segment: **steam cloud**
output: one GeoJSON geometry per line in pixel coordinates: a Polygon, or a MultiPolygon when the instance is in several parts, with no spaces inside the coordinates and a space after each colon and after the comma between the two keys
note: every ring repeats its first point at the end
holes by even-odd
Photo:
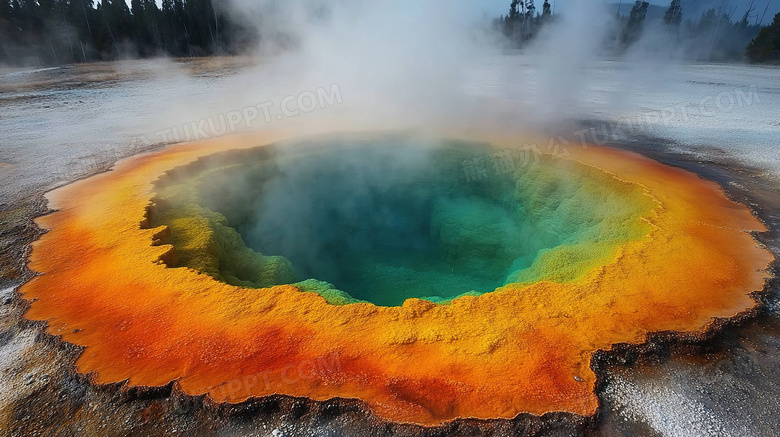
{"type": "Polygon", "coordinates": [[[558,20],[545,27],[536,42],[520,56],[505,56],[499,37],[490,26],[490,19],[481,12],[478,2],[457,0],[375,2],[366,0],[322,0],[264,1],[231,0],[228,13],[246,27],[253,26],[261,42],[253,55],[256,65],[233,76],[218,78],[212,89],[197,96],[187,95],[194,80],[183,73],[171,80],[172,64],[160,69],[169,84],[180,83],[185,87],[172,86],[163,92],[171,95],[156,113],[152,127],[159,129],[269,101],[278,105],[284,97],[337,84],[343,97],[343,103],[326,111],[273,123],[275,127],[284,127],[285,122],[305,131],[315,121],[325,121],[349,128],[405,129],[440,124],[449,125],[500,126],[504,129],[547,129],[590,113],[593,107],[582,104],[582,94],[590,88],[594,68],[604,57],[603,43],[609,31],[609,15],[604,4],[572,0],[558,20]]]}

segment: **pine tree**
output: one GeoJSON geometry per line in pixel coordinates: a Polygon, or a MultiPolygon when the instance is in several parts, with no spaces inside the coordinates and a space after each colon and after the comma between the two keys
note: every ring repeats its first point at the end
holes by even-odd
{"type": "Polygon", "coordinates": [[[224,51],[234,54],[257,40],[252,30],[237,25],[226,15],[221,14],[221,5],[228,0],[162,0],[162,8],[153,0],[130,0],[129,6],[122,0],[0,0],[0,62],[9,64],[33,62],[40,64],[53,64],[117,58],[126,55],[152,56],[162,54],[177,56],[207,55],[224,51]]]}
{"type": "Polygon", "coordinates": [[[534,18],[535,14],[536,8],[534,4],[534,0],[528,0],[526,3],[526,20],[530,21],[534,18]]]}
{"type": "Polygon", "coordinates": [[[758,63],[780,63],[780,12],[774,18],[772,24],[762,29],[756,37],[751,41],[746,50],[746,55],[751,62],[758,63]]]}
{"type": "Polygon", "coordinates": [[[669,7],[666,11],[663,18],[664,22],[665,23],[670,26],[679,26],[682,20],[682,11],[681,0],[672,0],[672,1],[669,7]]]}
{"type": "Polygon", "coordinates": [[[510,8],[508,16],[508,20],[513,21],[517,20],[520,14],[518,8],[519,3],[520,5],[520,0],[513,0],[510,4],[510,8]]]}
{"type": "Polygon", "coordinates": [[[641,34],[649,5],[650,4],[646,1],[637,0],[632,8],[622,36],[622,44],[624,48],[627,47],[636,42],[641,34]]]}

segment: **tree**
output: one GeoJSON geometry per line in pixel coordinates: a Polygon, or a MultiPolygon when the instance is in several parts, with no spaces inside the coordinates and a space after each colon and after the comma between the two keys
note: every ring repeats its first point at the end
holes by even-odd
{"type": "Polygon", "coordinates": [[[544,0],[543,10],[542,15],[538,13],[534,0],[512,0],[509,9],[509,14],[494,21],[496,28],[501,29],[506,37],[516,46],[521,46],[536,37],[542,25],[550,19],[552,14],[551,6],[548,0],[544,0]]]}
{"type": "Polygon", "coordinates": [[[519,11],[518,7],[521,1],[517,0],[513,0],[510,4],[510,10],[507,19],[511,21],[517,20],[520,14],[519,11]]]}
{"type": "Polygon", "coordinates": [[[523,41],[529,40],[535,35],[536,29],[536,19],[535,14],[536,8],[534,4],[534,0],[526,0],[525,5],[525,13],[523,19],[524,26],[523,27],[523,41]]]}
{"type": "Polygon", "coordinates": [[[519,28],[518,24],[521,17],[521,13],[519,9],[521,2],[520,0],[512,0],[510,4],[510,9],[508,14],[503,23],[504,25],[503,32],[510,40],[516,43],[520,43],[521,37],[518,33],[519,28]]]}
{"type": "Polygon", "coordinates": [[[528,0],[526,3],[526,20],[530,22],[531,21],[532,21],[535,15],[536,8],[534,4],[534,0],[528,0]]]}
{"type": "Polygon", "coordinates": [[[551,7],[551,6],[548,0],[545,0],[543,5],[542,20],[543,21],[548,21],[552,14],[551,7]]]}
{"type": "Polygon", "coordinates": [[[756,37],[749,44],[746,50],[746,55],[751,62],[758,63],[780,63],[780,12],[774,18],[772,23],[768,26],[762,29],[756,37]]]}
{"type": "Polygon", "coordinates": [[[258,37],[251,29],[231,20],[222,7],[227,0],[162,0],[161,9],[155,0],[131,0],[129,5],[123,0],[0,0],[0,64],[53,64],[111,59],[126,55],[151,56],[162,54],[177,56],[207,55],[224,52],[237,53],[256,42],[258,37]]]}
{"type": "Polygon", "coordinates": [[[681,0],[673,0],[668,8],[665,13],[663,19],[665,24],[672,26],[679,26],[682,20],[682,11],[681,0]]]}
{"type": "Polygon", "coordinates": [[[650,4],[646,1],[637,0],[632,8],[622,36],[622,44],[624,48],[627,47],[636,42],[641,34],[649,5],[650,4]]]}

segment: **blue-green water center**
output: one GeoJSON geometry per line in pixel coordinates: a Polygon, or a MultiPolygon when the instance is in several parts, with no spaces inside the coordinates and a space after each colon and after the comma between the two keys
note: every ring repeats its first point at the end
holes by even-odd
{"type": "Polygon", "coordinates": [[[159,183],[154,224],[171,227],[171,241],[180,257],[177,266],[187,266],[231,284],[257,288],[293,283],[303,290],[321,293],[332,305],[366,301],[385,306],[401,305],[407,298],[421,298],[444,303],[460,295],[489,293],[508,283],[547,280],[563,282],[574,280],[610,256],[618,242],[641,236],[642,226],[625,226],[626,221],[633,223],[648,205],[625,199],[642,197],[639,188],[612,180],[605,184],[605,174],[569,161],[555,160],[540,155],[513,160],[513,155],[492,150],[488,145],[447,141],[431,142],[396,136],[348,138],[282,144],[208,158],[176,171],[159,183]]]}

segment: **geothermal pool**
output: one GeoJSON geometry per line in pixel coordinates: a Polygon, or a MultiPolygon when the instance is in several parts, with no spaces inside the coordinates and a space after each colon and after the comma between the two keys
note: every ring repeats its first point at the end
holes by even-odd
{"type": "Polygon", "coordinates": [[[112,171],[64,187],[48,195],[55,212],[37,221],[48,232],[36,243],[29,267],[41,273],[20,290],[32,304],[25,317],[47,321],[49,332],[86,348],[75,364],[102,384],[127,380],[130,386],[155,387],[174,383],[181,392],[230,403],[277,394],[320,400],[341,398],[361,400],[382,420],[435,426],[458,418],[509,419],[523,413],[542,414],[559,411],[591,416],[597,409],[591,355],[616,343],[642,343],[647,333],[659,331],[704,331],[715,317],[731,317],[755,306],[751,293],[762,288],[771,256],[747,231],[765,229],[746,208],[728,199],[717,185],[682,170],[616,149],[590,147],[565,158],[545,155],[536,163],[494,179],[472,181],[462,170],[472,156],[509,149],[515,138],[495,138],[486,143],[366,135],[361,141],[337,135],[325,142],[279,143],[293,135],[236,136],[172,148],[125,161],[112,171]],[[294,384],[288,383],[290,367],[300,372],[294,384]]]}
{"type": "Polygon", "coordinates": [[[467,173],[476,160],[500,155],[486,145],[442,141],[435,143],[399,137],[371,139],[337,139],[277,145],[228,157],[219,154],[178,170],[159,182],[150,227],[168,226],[177,257],[174,267],[186,266],[233,285],[260,288],[289,284],[321,294],[331,304],[341,305],[363,301],[384,306],[401,306],[409,297],[444,303],[463,295],[478,296],[510,283],[571,282],[613,255],[621,243],[641,237],[650,231],[640,218],[654,206],[638,186],[622,183],[576,163],[561,164],[548,156],[517,172],[513,166],[501,172],[467,173]]]}
{"type": "MultiPolygon", "coordinates": [[[[153,265],[155,270],[113,269],[103,271],[98,258],[83,271],[85,283],[102,284],[87,292],[102,290],[105,284],[121,283],[129,271],[141,279],[127,287],[122,286],[104,296],[88,293],[66,296],[58,292],[54,303],[38,297],[38,309],[33,308],[32,316],[47,320],[57,311],[67,310],[68,314],[56,314],[60,322],[52,322],[51,330],[73,344],[86,345],[88,353],[79,355],[78,368],[85,373],[93,369],[98,382],[129,381],[130,387],[141,387],[181,380],[178,389],[188,393],[210,393],[210,397],[236,403],[249,395],[279,392],[276,382],[289,389],[278,368],[267,374],[268,368],[244,368],[240,358],[256,352],[251,346],[290,353],[296,347],[282,341],[289,333],[281,329],[264,329],[276,336],[263,337],[240,331],[253,323],[245,313],[274,307],[282,321],[297,316],[292,309],[299,298],[254,306],[245,303],[269,284],[246,275],[210,270],[193,262],[197,255],[188,260],[186,253],[188,248],[197,249],[200,242],[181,237],[176,220],[201,226],[204,219],[213,215],[228,224],[223,230],[233,229],[252,259],[259,253],[266,257],[285,257],[295,272],[295,277],[275,278],[279,284],[298,284],[320,280],[309,290],[278,285],[289,292],[307,296],[307,300],[318,301],[317,307],[306,316],[311,322],[330,318],[339,321],[347,320],[321,311],[340,311],[346,308],[373,308],[364,315],[396,311],[392,317],[405,317],[415,320],[429,304],[435,304],[433,311],[454,311],[459,304],[447,301],[466,292],[465,302],[500,296],[514,265],[535,280],[554,270],[554,262],[543,269],[534,269],[533,265],[544,266],[544,253],[564,255],[560,249],[581,241],[604,241],[602,254],[607,257],[617,255],[625,241],[646,237],[647,196],[634,197],[635,188],[628,190],[629,197],[639,202],[602,202],[614,193],[620,193],[624,183],[607,188],[600,183],[601,190],[578,189],[571,179],[561,180],[555,177],[558,160],[546,160],[537,166],[523,167],[527,174],[503,173],[496,176],[488,166],[488,178],[468,181],[463,160],[518,146],[517,142],[495,148],[498,142],[488,138],[452,142],[449,147],[405,148],[416,159],[395,161],[392,156],[364,154],[370,164],[341,161],[341,166],[323,165],[345,155],[338,150],[351,147],[344,144],[334,146],[326,141],[276,139],[280,141],[252,140],[249,145],[295,143],[305,152],[298,155],[275,152],[251,162],[211,162],[208,170],[198,170],[191,159],[171,159],[157,172],[162,178],[144,177],[123,186],[124,194],[135,200],[128,205],[112,203],[112,211],[127,212],[132,221],[101,222],[122,215],[101,216],[79,215],[70,217],[85,220],[70,222],[76,235],[93,237],[71,241],[68,246],[77,250],[85,243],[95,243],[91,250],[76,256],[86,256],[123,248],[122,256],[153,265]],[[328,211],[347,224],[365,210],[373,210],[370,196],[344,192],[344,187],[357,181],[364,182],[363,187],[380,195],[389,202],[407,203],[407,197],[398,195],[402,191],[420,187],[418,207],[386,212],[372,224],[372,229],[382,229],[376,234],[356,228],[357,235],[367,236],[374,243],[368,248],[351,246],[349,258],[335,259],[343,267],[337,276],[326,276],[333,270],[309,263],[304,248],[308,245],[326,253],[334,236],[315,231],[328,220],[317,212],[328,211]],[[481,231],[470,243],[476,242],[486,249],[467,260],[448,259],[445,248],[452,247],[453,239],[434,238],[430,232],[433,223],[445,223],[460,236],[470,229],[484,229],[479,222],[470,220],[468,211],[489,211],[502,226],[494,230],[499,236],[519,234],[529,241],[521,247],[507,246],[504,238],[489,239],[481,231]],[[549,227],[533,218],[533,212],[553,208],[559,199],[555,194],[568,199],[580,199],[567,206],[568,213],[557,217],[549,225],[565,230],[566,238],[553,242],[537,230],[549,227]],[[185,276],[207,286],[221,298],[189,306],[199,298],[185,288],[170,294],[161,294],[150,282],[176,287],[180,272],[188,272],[185,276]],[[638,216],[639,224],[635,230],[617,228],[613,234],[608,226],[599,226],[598,221],[611,216],[594,205],[602,205],[611,212],[620,207],[625,219],[638,216]],[[412,277],[419,283],[419,275],[428,275],[435,288],[430,291],[425,289],[406,294],[393,287],[392,282],[412,277]],[[414,232],[397,241],[384,236],[399,222],[417,225],[414,232]],[[454,265],[471,281],[467,287],[438,286],[446,282],[454,265]],[[267,191],[255,193],[244,203],[231,187],[259,184],[267,191]],[[110,321],[116,336],[98,330],[96,316],[109,313],[118,316],[110,321]],[[203,175],[198,171],[208,171],[205,184],[200,184],[193,203],[189,193],[176,191],[177,180],[187,187],[194,187],[203,175]],[[275,180],[259,181],[252,169],[272,165],[277,171],[275,180]],[[207,350],[219,362],[209,361],[208,355],[189,357],[176,342],[207,350]],[[298,198],[275,189],[277,181],[294,181],[299,184],[298,198]],[[534,180],[548,180],[549,186],[520,184],[527,189],[514,199],[520,181],[532,175],[534,180]],[[138,225],[143,220],[148,202],[154,202],[160,215],[151,214],[142,233],[138,225]],[[280,214],[269,216],[255,216],[271,198],[280,214]],[[380,178],[385,160],[391,163],[395,172],[405,178],[380,178]],[[155,320],[155,325],[132,323],[127,310],[133,309],[142,319],[155,320]],[[330,183],[316,184],[302,176],[305,168],[330,183]],[[277,227],[276,236],[256,232],[259,224],[277,227]],[[277,235],[294,236],[294,245],[286,247],[277,235]],[[127,237],[133,245],[124,247],[115,236],[127,237]],[[182,215],[180,205],[194,205],[194,210],[182,215]],[[222,365],[231,369],[229,375],[214,371],[222,365]],[[162,362],[154,357],[170,356],[173,351],[174,360],[162,362]],[[351,299],[363,300],[370,303],[343,305],[351,299]],[[265,393],[264,375],[268,375],[271,385],[265,393]],[[328,302],[328,296],[342,300],[341,305],[328,302]],[[93,233],[102,228],[120,232],[93,233]],[[434,172],[436,168],[445,169],[449,164],[451,171],[434,172]],[[230,171],[230,165],[241,167],[241,171],[230,171]],[[402,305],[406,298],[413,298],[407,306],[402,305]],[[164,256],[176,252],[176,259],[164,256]],[[104,346],[109,335],[111,347],[104,346]],[[394,270],[386,268],[395,265],[402,266],[394,270]],[[166,225],[170,231],[159,233],[166,225]],[[359,253],[369,253],[370,257],[362,257],[359,253]],[[359,274],[368,271],[381,274],[359,274]],[[227,295],[228,302],[219,303],[227,295]],[[166,205],[164,197],[173,202],[166,205]],[[259,378],[256,385],[251,376],[259,378]],[[430,179],[433,183],[418,183],[430,179]],[[243,381],[248,381],[249,393],[243,381]],[[67,299],[70,303],[57,305],[67,299]],[[150,346],[159,340],[158,347],[150,346]]],[[[534,371],[549,364],[530,355],[523,361],[527,367],[508,366],[495,373],[540,380],[535,393],[543,393],[552,386],[566,393],[554,401],[540,397],[529,403],[498,411],[496,405],[515,405],[514,401],[505,396],[487,396],[488,402],[465,398],[464,403],[446,401],[462,398],[457,391],[447,391],[441,386],[434,386],[442,394],[436,398],[412,400],[433,412],[405,411],[398,413],[398,419],[431,424],[476,411],[483,417],[511,416],[516,411],[548,411],[554,408],[591,413],[595,411],[597,394],[618,424],[606,423],[605,427],[641,426],[664,435],[697,432],[713,435],[720,434],[743,435],[758,434],[756,430],[772,425],[777,410],[765,399],[776,387],[771,366],[777,345],[774,325],[761,322],[750,329],[743,343],[736,348],[705,356],[699,361],[684,357],[668,365],[660,365],[648,371],[634,369],[609,375],[611,382],[605,392],[593,393],[594,381],[586,360],[551,367],[549,373],[534,371]],[[759,411],[768,422],[760,423],[746,419],[752,417],[747,411],[759,411]],[[484,410],[469,407],[468,402],[485,404],[484,410]],[[563,408],[558,402],[562,399],[571,403],[563,408]],[[543,380],[544,375],[559,375],[543,380]],[[728,384],[716,383],[724,379],[728,384]]],[[[125,78],[104,83],[74,86],[72,70],[58,70],[34,74],[56,76],[52,83],[16,92],[4,92],[1,123],[4,133],[0,172],[4,202],[8,208],[18,206],[17,200],[87,175],[91,170],[80,165],[86,160],[100,166],[110,163],[115,155],[128,155],[133,149],[131,139],[141,131],[140,126],[149,126],[149,114],[170,114],[162,96],[172,96],[172,83],[160,83],[146,76],[125,78]],[[77,114],[83,122],[75,126],[62,116],[64,110],[77,114]],[[57,83],[61,75],[65,82],[57,83]]],[[[683,67],[673,73],[670,88],[643,91],[628,97],[632,101],[619,104],[607,98],[615,77],[620,77],[621,65],[608,63],[597,68],[594,91],[583,101],[590,102],[584,111],[606,121],[648,112],[656,113],[681,102],[699,102],[701,98],[757,84],[761,99],[753,105],[707,116],[701,115],[686,119],[678,114],[672,122],[660,123],[641,133],[662,137],[654,140],[642,139],[649,151],[662,146],[664,138],[673,138],[672,149],[686,155],[693,153],[703,166],[736,168],[733,160],[760,168],[742,171],[757,184],[766,184],[762,178],[773,179],[776,172],[776,112],[778,98],[776,78],[772,69],[703,65],[683,67]]],[[[54,362],[49,358],[24,361],[26,357],[49,356],[47,346],[34,342],[35,335],[28,328],[3,347],[8,356],[25,363],[24,370],[10,370],[11,359],[0,362],[5,375],[3,405],[13,402],[16,409],[29,408],[33,411],[43,411],[36,402],[43,397],[34,391],[46,386],[43,377],[25,386],[23,375],[40,375],[43,362],[54,362]]],[[[377,345],[365,334],[386,335],[381,341],[403,346],[410,350],[424,346],[426,341],[441,335],[453,342],[451,347],[469,352],[462,356],[489,356],[491,346],[499,352],[505,346],[487,336],[479,340],[464,341],[462,331],[471,327],[465,318],[457,331],[429,325],[428,336],[416,337],[401,329],[376,328],[359,331],[361,337],[353,342],[366,348],[377,345]]],[[[505,104],[522,106],[525,94],[508,92],[496,97],[494,91],[509,89],[511,73],[518,68],[517,57],[506,57],[486,66],[477,66],[474,77],[467,85],[480,98],[502,100],[505,104]]],[[[628,326],[636,327],[638,334],[653,327],[620,320],[600,332],[606,336],[598,339],[573,338],[581,344],[573,348],[564,339],[572,336],[564,329],[560,338],[544,340],[557,352],[573,357],[587,348],[586,357],[594,348],[609,348],[611,341],[621,341],[628,337],[612,337],[628,326]]],[[[210,88],[217,86],[229,89],[235,84],[229,75],[194,78],[187,86],[194,101],[207,95],[210,88]]],[[[321,352],[299,362],[318,363],[317,357],[324,358],[328,365],[321,369],[325,387],[342,383],[331,372],[334,367],[333,356],[326,353],[336,350],[338,342],[323,341],[321,352]]],[[[580,313],[580,308],[555,309],[552,297],[544,303],[550,310],[529,308],[534,317],[556,315],[560,330],[575,323],[564,316],[580,313]]],[[[353,366],[351,371],[364,377],[386,376],[393,365],[392,360],[377,363],[368,370],[353,366]]],[[[329,430],[341,425],[323,424],[313,421],[298,424],[298,420],[282,419],[282,426],[307,432],[309,428],[329,430]]],[[[333,390],[318,391],[318,384],[312,383],[297,393],[301,396],[324,400],[332,396],[333,390]]],[[[638,304],[648,314],[678,315],[687,313],[689,309],[676,310],[668,306],[654,308],[643,301],[638,304]]],[[[575,272],[563,272],[551,282],[567,287],[584,279],[575,272]]],[[[415,366],[434,368],[438,365],[449,365],[447,375],[455,368],[467,375],[468,365],[461,363],[442,363],[415,361],[415,366]]],[[[492,316],[491,334],[498,339],[510,321],[492,316]]],[[[355,398],[376,400],[393,391],[366,393],[354,388],[355,398]]],[[[739,306],[746,308],[754,303],[751,299],[724,300],[721,308],[739,306]]],[[[207,110],[196,114],[194,102],[191,111],[180,111],[186,121],[210,114],[207,110]]],[[[408,396],[425,391],[399,386],[388,388],[408,396]]],[[[677,329],[706,324],[710,319],[703,316],[690,324],[672,326],[677,329]]],[[[748,198],[753,207],[771,204],[771,198],[748,198]]],[[[608,305],[610,316],[620,300],[605,297],[600,303],[608,305]]],[[[116,408],[124,412],[145,406],[133,401],[116,408]]],[[[322,340],[316,331],[297,332],[292,335],[322,340]]],[[[578,259],[598,263],[598,255],[588,253],[578,259]]],[[[111,416],[114,407],[108,408],[102,402],[96,410],[111,416]]],[[[487,361],[501,369],[503,359],[496,355],[487,361]]],[[[549,287],[540,296],[555,296],[556,287],[549,287]]],[[[56,289],[72,283],[59,276],[56,289]]],[[[101,196],[96,183],[95,191],[85,190],[84,195],[101,196]]],[[[760,229],[753,221],[738,229],[760,229]]],[[[340,361],[344,369],[355,363],[350,359],[340,361]]],[[[710,256],[692,257],[698,262],[708,262],[710,256]]],[[[698,185],[695,178],[682,192],[698,185]]],[[[680,284],[670,296],[679,297],[680,284]]],[[[58,198],[54,195],[51,206],[58,207],[58,198]]],[[[162,127],[174,122],[161,118],[162,127]]],[[[604,324],[602,312],[594,320],[604,324]]],[[[726,317],[733,312],[724,310],[718,313],[726,317]]],[[[57,375],[48,366],[45,370],[46,374],[57,375]]],[[[303,372],[308,379],[311,374],[307,366],[303,372]]],[[[585,178],[587,171],[578,171],[578,176],[585,178]]],[[[667,324],[670,320],[662,318],[656,322],[667,324]]],[[[680,252],[694,255],[687,247],[680,252]]],[[[347,393],[350,388],[341,386],[342,393],[347,393]]],[[[431,386],[431,379],[419,385],[431,386]]],[[[595,170],[596,179],[605,177],[595,170]]],[[[550,362],[565,363],[557,357],[550,362]]],[[[770,305],[771,314],[776,314],[776,308],[770,305]]],[[[103,176],[98,180],[106,181],[112,177],[103,176]]],[[[381,417],[392,417],[386,410],[381,417]]],[[[538,344],[528,341],[532,349],[538,344]]],[[[698,306],[694,311],[706,311],[698,306]]],[[[90,204],[85,198],[82,206],[90,204]]],[[[423,323],[434,323],[426,318],[423,323]]],[[[478,379],[469,382],[479,384],[478,379]]]]}

